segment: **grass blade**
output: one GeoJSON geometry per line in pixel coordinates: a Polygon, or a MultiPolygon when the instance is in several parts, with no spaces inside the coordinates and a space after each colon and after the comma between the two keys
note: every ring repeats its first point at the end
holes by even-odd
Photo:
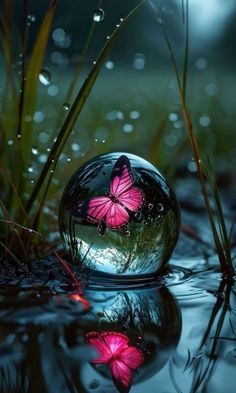
{"type": "Polygon", "coordinates": [[[39,82],[38,78],[42,65],[44,58],[48,40],[54,15],[56,8],[57,0],[52,0],[46,12],[36,39],[26,72],[25,89],[23,111],[22,137],[23,141],[22,146],[23,156],[25,165],[29,160],[31,147],[32,131],[32,123],[24,121],[25,115],[32,116],[34,112],[37,92],[37,87],[39,82]]]}
{"type": "Polygon", "coordinates": [[[52,166],[55,168],[61,152],[67,140],[76,121],[84,106],[92,88],[96,80],[102,66],[113,45],[120,33],[130,20],[130,19],[139,9],[147,0],[142,0],[123,20],[117,28],[113,32],[110,38],[106,43],[101,52],[96,62],[92,68],[89,75],[86,79],[75,99],[75,100],[61,129],[48,157],[47,161],[44,166],[26,207],[26,211],[30,210],[37,196],[41,189],[43,183],[52,166]]]}
{"type": "Polygon", "coordinates": [[[188,71],[188,66],[189,48],[189,13],[188,0],[186,0],[186,7],[185,11],[186,19],[185,27],[186,25],[185,38],[185,42],[184,59],[183,70],[182,83],[183,99],[185,102],[186,96],[187,79],[188,71]]]}

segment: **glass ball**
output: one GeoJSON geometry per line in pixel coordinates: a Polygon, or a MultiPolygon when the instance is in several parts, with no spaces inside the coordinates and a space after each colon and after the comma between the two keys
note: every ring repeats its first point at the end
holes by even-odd
{"type": "Polygon", "coordinates": [[[119,344],[121,350],[117,355],[117,360],[125,363],[125,353],[127,346],[133,353],[132,360],[134,364],[129,364],[130,368],[129,380],[130,384],[142,383],[157,374],[164,366],[173,354],[180,338],[182,324],[181,311],[176,299],[165,286],[151,288],[126,290],[110,290],[100,291],[89,288],[85,290],[85,296],[92,306],[88,312],[80,318],[80,322],[83,326],[85,339],[89,347],[94,350],[89,362],[84,367],[81,373],[81,380],[84,386],[92,384],[93,380],[98,381],[101,390],[114,392],[114,385],[125,385],[125,370],[116,380],[110,359],[103,354],[109,349],[114,349],[113,345],[119,344]],[[100,361],[95,360],[100,357],[100,361]]]}
{"type": "Polygon", "coordinates": [[[77,170],[69,181],[65,189],[61,200],[59,212],[59,226],[65,249],[72,263],[78,264],[82,267],[106,274],[131,276],[140,275],[148,275],[162,271],[168,262],[178,239],[180,222],[180,216],[179,209],[175,194],[162,174],[151,164],[142,158],[132,154],[115,152],[105,154],[96,157],[85,163],[77,170]]]}

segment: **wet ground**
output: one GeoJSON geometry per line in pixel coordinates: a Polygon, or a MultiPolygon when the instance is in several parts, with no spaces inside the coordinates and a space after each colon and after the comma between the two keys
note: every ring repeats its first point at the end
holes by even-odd
{"type": "MultiPolygon", "coordinates": [[[[3,264],[0,273],[0,393],[7,393],[54,393],[88,392],[103,393],[128,392],[141,393],[145,391],[163,393],[204,393],[234,393],[236,380],[235,372],[236,358],[236,285],[234,280],[224,280],[220,274],[218,261],[214,251],[208,224],[201,198],[193,198],[198,184],[185,179],[176,187],[182,210],[182,220],[185,226],[171,261],[171,270],[161,278],[150,280],[146,287],[136,283],[129,286],[111,286],[106,288],[99,283],[99,277],[93,278],[93,283],[86,287],[88,277],[84,274],[80,277],[84,294],[80,294],[56,259],[51,257],[45,260],[35,261],[27,275],[3,264]],[[193,228],[195,236],[189,231],[189,227],[193,228]]],[[[229,202],[223,194],[226,220],[230,224],[230,215],[234,202],[229,202]]]]}

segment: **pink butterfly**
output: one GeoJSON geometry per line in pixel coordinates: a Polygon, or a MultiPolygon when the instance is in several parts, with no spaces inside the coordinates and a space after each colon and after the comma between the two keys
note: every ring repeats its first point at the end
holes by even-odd
{"type": "Polygon", "coordinates": [[[111,177],[108,195],[95,197],[85,200],[79,201],[72,210],[72,214],[80,217],[91,223],[98,224],[98,230],[101,235],[105,232],[106,227],[112,230],[116,230],[128,224],[130,218],[129,213],[130,212],[136,213],[141,207],[144,201],[144,195],[142,191],[136,187],[133,186],[134,180],[129,159],[124,155],[119,157],[114,166],[111,177]]]}
{"type": "Polygon", "coordinates": [[[96,332],[91,332],[86,335],[87,342],[96,349],[100,356],[96,359],[92,360],[92,363],[97,364],[108,364],[111,368],[111,373],[115,384],[120,393],[126,393],[130,390],[132,378],[132,370],[134,370],[141,366],[143,362],[143,356],[140,350],[133,346],[128,346],[129,339],[126,335],[116,332],[104,332],[100,333],[96,332]]]}

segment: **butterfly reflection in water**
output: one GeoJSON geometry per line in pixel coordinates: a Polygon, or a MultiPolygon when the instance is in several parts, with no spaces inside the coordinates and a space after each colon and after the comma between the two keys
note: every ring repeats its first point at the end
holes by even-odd
{"type": "Polygon", "coordinates": [[[129,345],[129,338],[125,334],[117,332],[89,332],[86,336],[87,343],[96,349],[99,356],[92,360],[92,364],[105,364],[110,367],[111,375],[116,386],[119,392],[124,393],[128,393],[130,389],[132,380],[132,372],[142,366],[143,362],[143,355],[141,351],[134,346],[129,345]]]}
{"type": "Polygon", "coordinates": [[[129,159],[126,155],[121,155],[116,162],[112,171],[108,195],[94,197],[80,201],[72,208],[71,213],[75,216],[79,217],[90,223],[98,224],[98,234],[103,235],[107,227],[112,230],[117,230],[121,228],[125,228],[125,233],[128,237],[129,233],[127,226],[130,219],[130,213],[137,213],[141,208],[145,200],[143,192],[138,188],[134,186],[134,180],[129,159]]]}

